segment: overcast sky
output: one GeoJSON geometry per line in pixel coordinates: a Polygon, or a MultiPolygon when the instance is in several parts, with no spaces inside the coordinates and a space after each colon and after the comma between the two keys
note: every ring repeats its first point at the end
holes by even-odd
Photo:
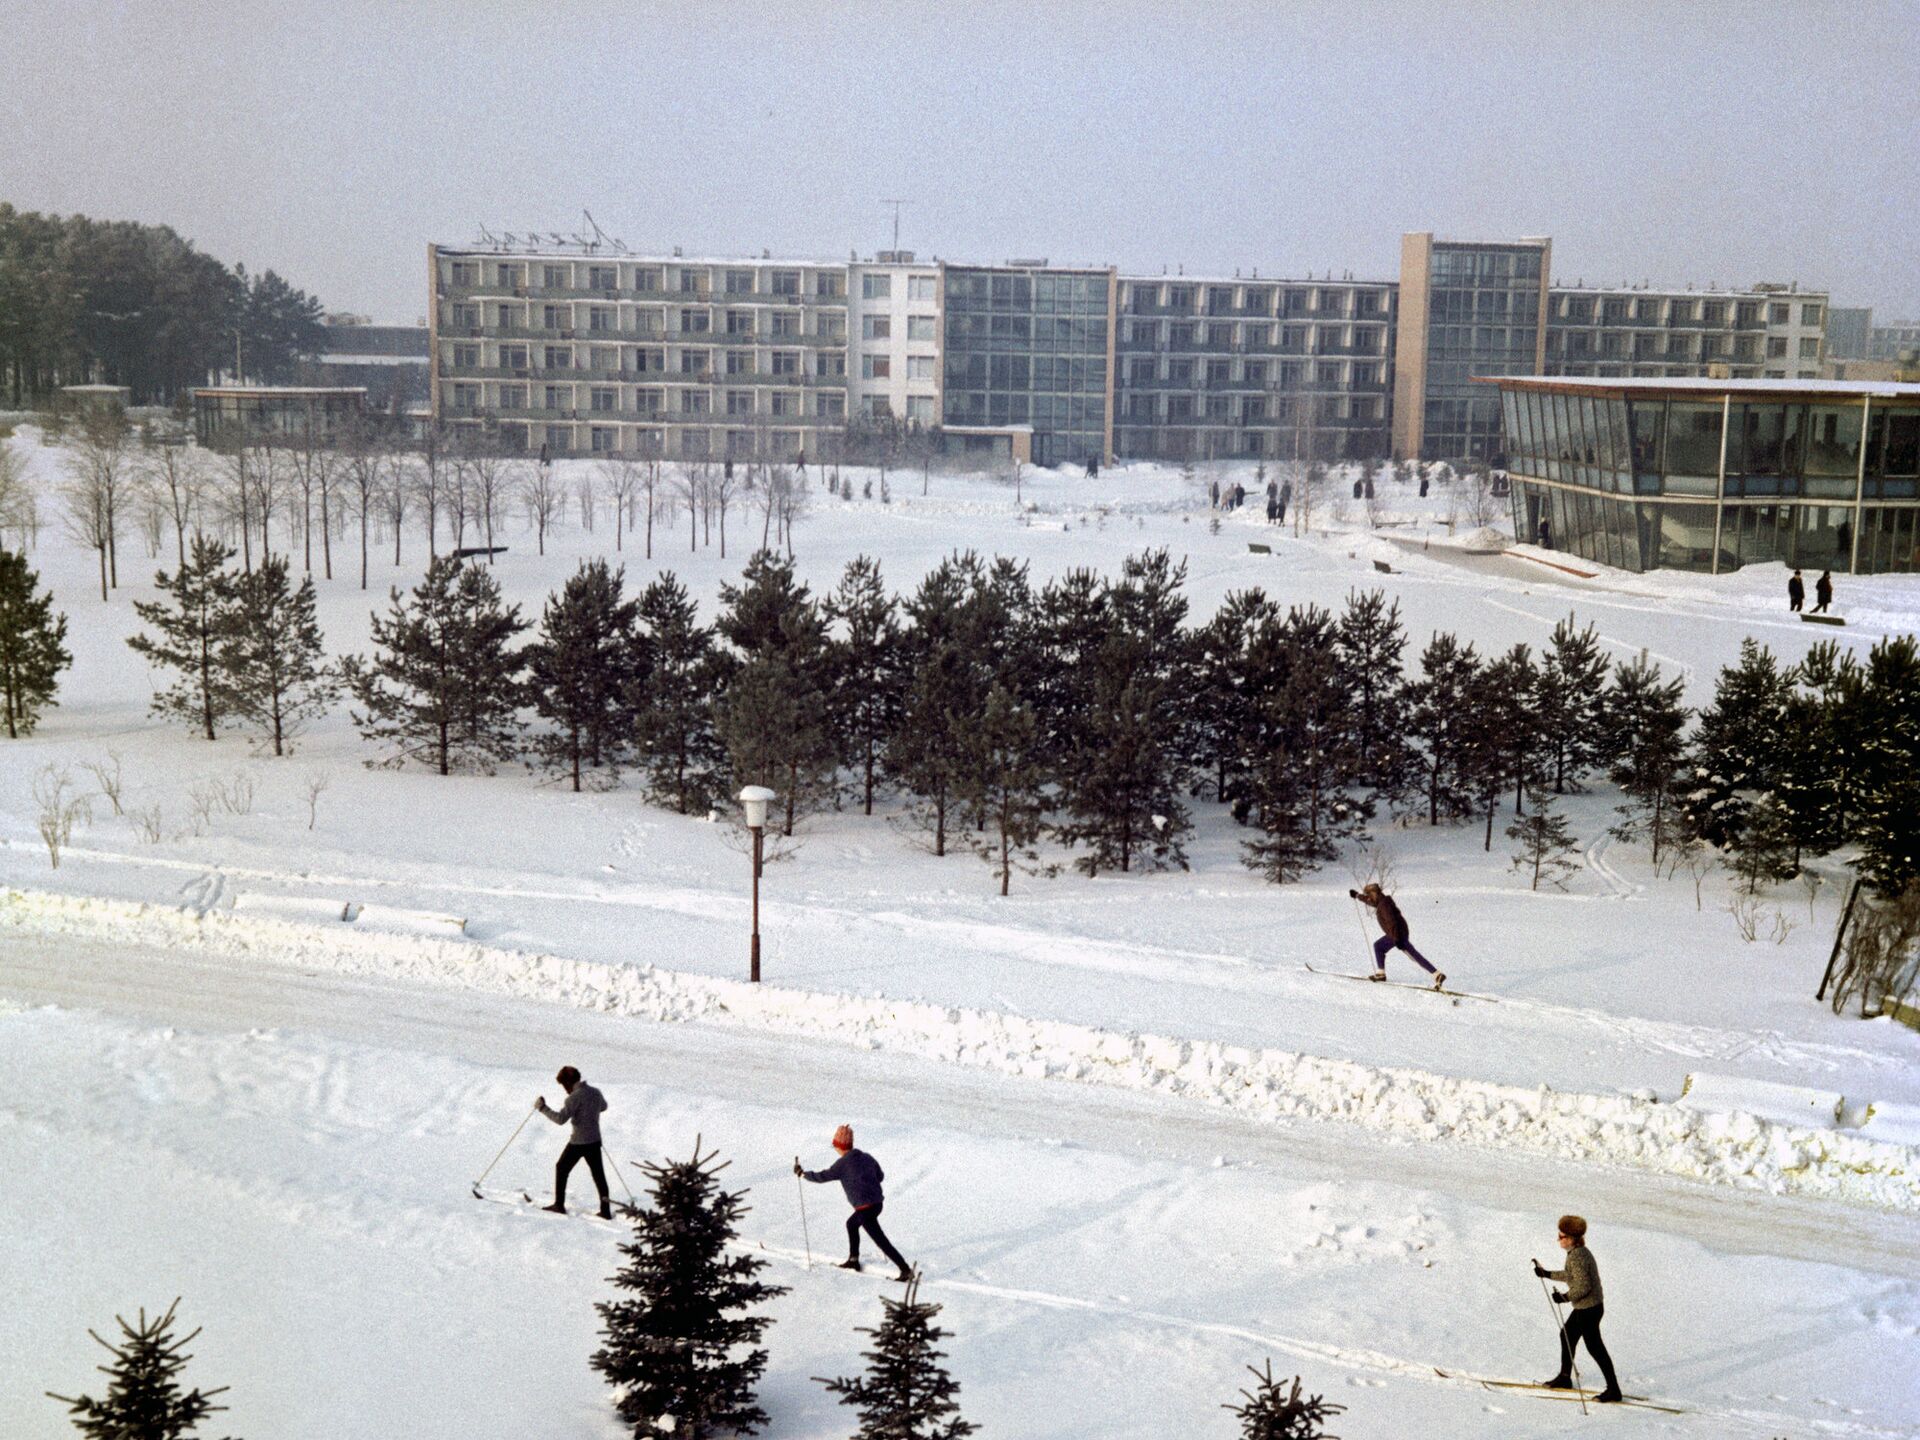
{"type": "Polygon", "coordinates": [[[409,324],[424,313],[427,242],[471,243],[479,228],[577,230],[583,208],[633,248],[840,256],[889,244],[892,196],[904,199],[901,245],[956,260],[1038,256],[1136,269],[1396,277],[1402,230],[1488,238],[1550,233],[1556,280],[1673,284],[1795,279],[1890,318],[1920,314],[1920,3],[1477,3],[1189,4],[1030,0],[1009,4],[626,4],[301,0],[281,4],[0,0],[0,199],[21,208],[168,223],[220,259],[274,268],[333,307],[409,324]]]}

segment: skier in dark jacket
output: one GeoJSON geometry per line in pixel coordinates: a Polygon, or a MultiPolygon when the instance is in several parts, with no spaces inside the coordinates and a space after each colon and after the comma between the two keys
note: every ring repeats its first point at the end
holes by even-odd
{"type": "Polygon", "coordinates": [[[1824,570],[1816,582],[1815,590],[1816,602],[1813,613],[1826,614],[1833,599],[1833,584],[1830,572],[1824,570]]]}
{"type": "Polygon", "coordinates": [[[898,1270],[897,1281],[911,1281],[912,1270],[881,1229],[878,1221],[884,1205],[882,1168],[871,1156],[855,1148],[851,1127],[843,1123],[836,1131],[832,1141],[839,1158],[823,1171],[806,1171],[796,1157],[793,1173],[813,1183],[839,1182],[853,1211],[846,1222],[849,1255],[839,1268],[861,1271],[860,1234],[863,1229],[898,1270]]]}
{"type": "Polygon", "coordinates": [[[1788,595],[1791,612],[1801,612],[1804,603],[1805,589],[1801,571],[1797,569],[1792,572],[1788,585],[1788,595]]]}
{"type": "Polygon", "coordinates": [[[1596,1260],[1584,1244],[1588,1223],[1577,1214],[1560,1217],[1558,1242],[1566,1255],[1565,1269],[1547,1270],[1534,1260],[1535,1277],[1565,1284],[1566,1290],[1552,1294],[1555,1304],[1569,1303],[1572,1308],[1562,1328],[1560,1340],[1560,1365],[1556,1376],[1542,1383],[1550,1389],[1572,1388],[1573,1348],[1583,1340],[1602,1373],[1606,1388],[1595,1398],[1598,1403],[1617,1403],[1624,1399],[1609,1355],[1598,1328],[1604,1315],[1604,1299],[1596,1260]]]}
{"type": "Polygon", "coordinates": [[[1433,988],[1438,989],[1444,985],[1446,975],[1435,968],[1410,942],[1408,923],[1390,895],[1384,893],[1377,883],[1370,882],[1359,891],[1349,890],[1350,897],[1361,901],[1372,908],[1383,933],[1374,946],[1376,968],[1369,978],[1378,982],[1386,980],[1385,961],[1387,952],[1393,948],[1403,951],[1433,977],[1433,988]]]}
{"type": "Polygon", "coordinates": [[[562,1068],[555,1077],[567,1095],[566,1103],[558,1110],[549,1108],[543,1096],[537,1098],[535,1108],[554,1124],[571,1124],[570,1143],[564,1148],[555,1168],[555,1200],[544,1209],[556,1213],[565,1213],[565,1196],[569,1174],[575,1165],[584,1158],[599,1194],[599,1218],[611,1219],[610,1196],[603,1166],[599,1117],[609,1106],[598,1088],[585,1083],[577,1069],[569,1065],[562,1068]]]}

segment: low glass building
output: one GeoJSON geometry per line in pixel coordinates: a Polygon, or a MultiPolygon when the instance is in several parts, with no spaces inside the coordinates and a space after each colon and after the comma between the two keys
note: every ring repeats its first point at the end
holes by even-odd
{"type": "Polygon", "coordinates": [[[1504,452],[1517,537],[1632,572],[1663,568],[1716,573],[1776,560],[1803,569],[1874,573],[1920,571],[1920,385],[1855,381],[1685,379],[1563,379],[1530,376],[1489,378],[1502,394],[1504,452]]]}

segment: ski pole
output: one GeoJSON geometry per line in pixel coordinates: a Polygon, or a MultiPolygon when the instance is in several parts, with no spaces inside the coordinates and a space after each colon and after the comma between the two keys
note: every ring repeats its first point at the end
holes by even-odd
{"type": "Polygon", "coordinates": [[[508,1140],[481,1174],[473,1183],[474,1194],[478,1195],[480,1186],[517,1138],[534,1112],[531,1108],[516,1128],[508,1140]]]}
{"type": "Polygon", "coordinates": [[[1375,964],[1376,968],[1380,968],[1376,959],[1373,955],[1372,946],[1368,940],[1364,912],[1364,902],[1356,900],[1356,922],[1362,927],[1363,951],[1367,956],[1369,961],[1375,964]]]}
{"type": "MultiPolygon", "coordinates": [[[[809,1232],[805,1202],[805,1180],[796,1173],[796,1183],[799,1194],[800,1209],[803,1226],[803,1243],[805,1247],[807,1268],[810,1272],[812,1264],[809,1232]]],[[[797,1169],[800,1163],[796,1155],[794,1163],[797,1169]]]]}
{"type": "Polygon", "coordinates": [[[610,1167],[621,1181],[623,1189],[628,1197],[629,1209],[637,1214],[639,1209],[636,1198],[624,1176],[618,1161],[608,1154],[606,1158],[610,1167]]]}
{"type": "Polygon", "coordinates": [[[1549,1301],[1564,1352],[1567,1357],[1575,1389],[1584,1415],[1588,1413],[1584,1389],[1580,1380],[1574,1348],[1567,1336],[1565,1324],[1561,1317],[1560,1309],[1545,1278],[1539,1277],[1544,1293],[1549,1301]]]}

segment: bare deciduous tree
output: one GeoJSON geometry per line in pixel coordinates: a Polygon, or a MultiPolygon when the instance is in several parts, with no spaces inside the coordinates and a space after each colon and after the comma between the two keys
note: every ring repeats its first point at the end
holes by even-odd
{"type": "Polygon", "coordinates": [[[615,521],[616,552],[623,550],[623,536],[628,517],[630,504],[640,485],[640,468],[634,461],[624,458],[602,460],[596,468],[603,488],[611,498],[615,521]]]}
{"type": "Polygon", "coordinates": [[[119,515],[127,500],[133,477],[133,432],[124,414],[116,408],[91,408],[84,413],[69,439],[65,493],[70,531],[77,541],[99,553],[102,601],[108,599],[109,587],[117,588],[116,528],[119,515]]]}
{"type": "Polygon", "coordinates": [[[0,435],[0,540],[11,531],[19,536],[22,550],[26,548],[26,535],[34,527],[36,500],[24,458],[8,438],[0,435]]]}
{"type": "Polygon", "coordinates": [[[149,443],[143,451],[141,473],[148,491],[162,514],[175,531],[177,564],[185,565],[185,535],[189,526],[199,529],[199,508],[207,478],[203,453],[197,449],[178,444],[149,443]]]}
{"type": "Polygon", "coordinates": [[[536,530],[538,554],[544,555],[544,544],[546,533],[558,517],[563,504],[563,498],[554,480],[551,464],[540,463],[523,468],[520,492],[527,509],[529,520],[536,530]]]}

